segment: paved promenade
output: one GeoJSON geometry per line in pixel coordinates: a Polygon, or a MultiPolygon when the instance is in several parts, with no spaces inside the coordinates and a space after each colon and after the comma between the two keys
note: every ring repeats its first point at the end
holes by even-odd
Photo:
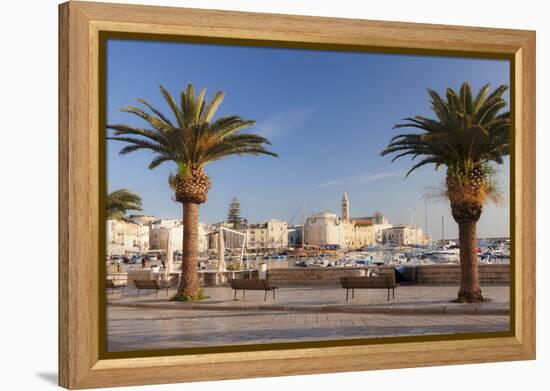
{"type": "Polygon", "coordinates": [[[274,302],[269,294],[265,303],[263,292],[246,292],[246,299],[233,300],[233,290],[223,287],[205,288],[209,299],[199,303],[178,303],[168,302],[164,292],[160,292],[157,299],[154,294],[137,296],[135,290],[129,289],[123,293],[108,294],[108,351],[118,351],[266,343],[336,339],[364,338],[499,331],[505,331],[509,329],[508,301],[509,289],[503,285],[482,287],[485,297],[492,298],[491,302],[475,305],[448,303],[455,296],[458,288],[453,286],[401,286],[396,291],[396,298],[387,302],[387,292],[382,290],[356,291],[356,298],[346,303],[344,289],[332,287],[285,287],[278,292],[274,302]]]}
{"type": "Polygon", "coordinates": [[[359,338],[370,338],[390,336],[404,336],[477,332],[504,331],[508,330],[509,320],[508,316],[460,315],[400,315],[378,314],[322,313],[310,313],[271,311],[216,311],[151,309],[113,307],[108,309],[108,351],[121,351],[229,345],[359,338]]]}
{"type": "Polygon", "coordinates": [[[226,309],[241,310],[317,311],[322,312],[428,314],[469,314],[504,315],[509,313],[509,286],[487,286],[482,288],[484,296],[491,301],[478,304],[463,304],[451,303],[458,291],[458,286],[403,285],[395,289],[395,299],[387,300],[387,291],[382,289],[376,290],[355,290],[355,299],[346,300],[346,290],[332,286],[285,286],[278,290],[274,301],[270,291],[265,302],[263,291],[247,291],[244,299],[240,290],[235,301],[234,291],[228,287],[209,287],[204,289],[209,299],[193,303],[168,302],[168,298],[176,292],[172,288],[167,296],[165,289],[158,293],[158,297],[148,292],[136,295],[137,291],[132,287],[127,288],[123,294],[117,292],[107,295],[108,302],[114,305],[135,306],[153,308],[199,310],[222,310],[226,309]]]}

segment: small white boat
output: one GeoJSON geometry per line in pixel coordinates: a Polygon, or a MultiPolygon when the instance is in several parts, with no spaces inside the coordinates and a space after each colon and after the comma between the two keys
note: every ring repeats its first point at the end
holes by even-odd
{"type": "Polygon", "coordinates": [[[436,263],[458,263],[460,258],[459,248],[452,248],[450,249],[445,249],[426,252],[423,256],[432,260],[436,263]]]}

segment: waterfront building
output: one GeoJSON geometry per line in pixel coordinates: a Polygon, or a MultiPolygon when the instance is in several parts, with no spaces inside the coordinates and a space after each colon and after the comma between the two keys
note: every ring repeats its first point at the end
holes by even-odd
{"type": "Polygon", "coordinates": [[[338,246],[345,249],[359,249],[363,247],[373,245],[377,240],[378,233],[384,228],[391,226],[383,215],[377,211],[373,216],[365,217],[350,217],[350,204],[349,195],[344,193],[341,200],[341,216],[339,217],[328,210],[324,212],[314,214],[307,219],[304,230],[305,236],[305,241],[307,245],[322,247],[338,246]]]}
{"type": "Polygon", "coordinates": [[[372,245],[376,243],[383,243],[383,238],[382,233],[384,229],[393,227],[381,212],[377,211],[371,216],[363,217],[350,217],[350,203],[348,195],[346,191],[343,195],[341,203],[342,207],[341,218],[344,222],[351,222],[353,227],[344,227],[345,233],[344,247],[353,248],[354,249],[372,245]]]}
{"type": "Polygon", "coordinates": [[[106,228],[107,246],[107,255],[129,255],[148,251],[150,246],[149,239],[149,227],[143,225],[127,219],[108,219],[106,228]]]}
{"type": "Polygon", "coordinates": [[[365,246],[374,244],[374,234],[372,222],[368,220],[360,219],[352,219],[348,221],[344,220],[328,210],[314,214],[307,219],[305,225],[305,241],[307,245],[319,247],[328,247],[337,246],[344,249],[359,249],[365,246]]]}
{"type": "Polygon", "coordinates": [[[227,249],[241,249],[243,243],[244,237],[243,235],[235,234],[232,231],[238,232],[242,234],[246,235],[246,226],[241,225],[236,230],[231,223],[221,222],[210,225],[206,231],[207,239],[207,246],[208,250],[213,250],[217,251],[219,244],[219,240],[220,228],[224,228],[231,231],[224,231],[224,247],[227,249]]]}
{"type": "Polygon", "coordinates": [[[223,231],[224,237],[224,245],[226,249],[240,249],[244,240],[246,240],[246,250],[267,250],[284,249],[288,248],[288,223],[277,219],[273,219],[262,223],[250,224],[246,227],[237,229],[233,229],[231,224],[225,223],[218,223],[213,225],[208,235],[208,249],[217,251],[219,243],[220,227],[228,229],[223,231]],[[245,236],[237,234],[230,231],[234,231],[244,234],[245,236]]]}
{"type": "Polygon", "coordinates": [[[201,252],[206,252],[208,248],[208,234],[212,228],[208,225],[203,223],[199,223],[198,228],[198,251],[201,252]]]}
{"type": "Polygon", "coordinates": [[[373,223],[373,227],[375,239],[376,243],[383,243],[383,230],[387,229],[392,227],[392,226],[384,215],[381,212],[377,211],[372,215],[371,219],[373,223]]]}
{"type": "Polygon", "coordinates": [[[344,192],[341,202],[341,219],[344,221],[348,221],[350,220],[349,215],[350,217],[349,210],[349,198],[347,192],[344,192]]]}
{"type": "Polygon", "coordinates": [[[158,220],[158,218],[152,215],[134,214],[129,216],[129,220],[142,225],[145,226],[149,226],[154,222],[158,220]]]}
{"type": "Polygon", "coordinates": [[[431,243],[431,238],[427,235],[424,234],[422,229],[411,225],[398,225],[390,228],[384,229],[382,234],[384,243],[389,243],[401,246],[423,245],[427,245],[431,243]]]}
{"type": "Polygon", "coordinates": [[[328,246],[342,246],[344,239],[344,233],[342,227],[340,218],[335,214],[327,210],[323,212],[317,213],[307,218],[304,231],[305,233],[305,244],[311,246],[325,247],[328,246]]]}
{"type": "Polygon", "coordinates": [[[359,249],[366,246],[372,246],[375,242],[375,235],[374,226],[371,220],[365,219],[352,219],[351,223],[353,224],[352,239],[348,247],[355,249],[359,249]]]}
{"type": "Polygon", "coordinates": [[[292,225],[287,228],[288,236],[288,247],[302,247],[302,243],[303,227],[300,223],[300,225],[292,225]]]}
{"type": "Polygon", "coordinates": [[[247,238],[246,236],[247,241],[246,246],[248,250],[257,249],[262,249],[267,248],[268,240],[268,232],[267,223],[258,223],[254,224],[250,224],[246,232],[247,238]]]}
{"type": "Polygon", "coordinates": [[[352,220],[359,221],[369,221],[372,225],[373,232],[374,238],[374,242],[379,244],[384,243],[383,231],[392,227],[392,226],[384,215],[380,212],[376,211],[372,216],[351,218],[352,220]]]}
{"type": "Polygon", "coordinates": [[[163,219],[154,221],[150,226],[150,245],[151,249],[160,250],[166,250],[168,247],[168,240],[171,240],[171,247],[173,251],[182,251],[183,245],[183,225],[181,220],[173,219],[163,219]]]}
{"type": "Polygon", "coordinates": [[[269,220],[269,221],[257,224],[249,224],[247,231],[247,249],[283,249],[288,248],[288,222],[276,219],[269,220]]]}
{"type": "Polygon", "coordinates": [[[217,252],[219,245],[219,230],[213,229],[207,233],[207,250],[210,251],[215,251],[217,252]]]}
{"type": "Polygon", "coordinates": [[[275,249],[283,249],[288,248],[288,225],[287,221],[283,221],[278,219],[272,219],[267,222],[268,236],[268,243],[267,247],[275,249]]]}
{"type": "MultiPolygon", "coordinates": [[[[152,222],[149,228],[150,246],[151,249],[164,250],[168,249],[168,240],[170,240],[172,250],[181,252],[183,248],[183,224],[181,220],[175,219],[163,219],[152,222]]],[[[198,228],[198,248],[199,252],[203,252],[207,250],[208,246],[207,227],[204,223],[199,223],[198,228]]]]}

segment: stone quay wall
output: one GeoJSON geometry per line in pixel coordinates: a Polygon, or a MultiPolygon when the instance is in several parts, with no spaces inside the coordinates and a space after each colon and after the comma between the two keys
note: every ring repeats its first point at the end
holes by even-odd
{"type": "MultiPolygon", "coordinates": [[[[201,286],[215,286],[229,284],[227,280],[236,278],[255,279],[259,278],[259,270],[233,271],[227,271],[223,272],[198,270],[198,276],[201,286]]],[[[111,273],[106,277],[109,279],[119,278],[115,276],[124,274],[124,278],[127,283],[133,284],[133,280],[153,280],[164,281],[169,280],[171,286],[177,286],[179,280],[180,272],[171,273],[168,278],[165,276],[163,271],[159,272],[153,272],[149,269],[129,269],[128,272],[122,273],[111,273]]]]}
{"type": "Polygon", "coordinates": [[[154,273],[149,269],[129,269],[127,272],[127,278],[129,283],[131,283],[135,280],[149,280],[154,279],[154,273]]]}
{"type": "Polygon", "coordinates": [[[201,286],[205,287],[212,286],[229,285],[229,279],[259,279],[259,274],[258,270],[248,270],[244,271],[227,271],[223,272],[211,271],[199,271],[198,275],[201,286]]]}
{"type": "MultiPolygon", "coordinates": [[[[271,269],[267,270],[267,278],[275,285],[335,285],[339,284],[340,277],[356,277],[367,276],[367,269],[372,269],[382,275],[394,274],[395,266],[363,267],[358,268],[346,267],[292,268],[271,269]]],[[[401,270],[406,282],[427,285],[460,285],[460,265],[403,265],[401,270]]],[[[501,264],[479,264],[480,284],[510,284],[510,265],[501,264]]]]}
{"type": "Polygon", "coordinates": [[[126,272],[112,272],[107,275],[107,280],[112,280],[115,285],[127,285],[128,281],[128,276],[126,272]]]}
{"type": "MultiPolygon", "coordinates": [[[[275,285],[338,285],[340,277],[356,277],[367,276],[367,269],[372,269],[381,275],[387,275],[395,273],[395,266],[372,266],[368,267],[309,267],[275,268],[267,270],[267,278],[275,285]]],[[[460,285],[460,265],[403,265],[397,267],[406,283],[426,285],[460,285]]],[[[257,269],[248,271],[228,271],[221,273],[214,271],[199,271],[199,278],[202,286],[211,286],[228,285],[228,278],[240,278],[257,279],[261,277],[257,269]]],[[[479,264],[480,284],[510,284],[510,265],[504,264],[479,264]]],[[[113,279],[117,284],[126,283],[131,284],[136,279],[155,279],[159,280],[164,279],[163,273],[154,273],[147,269],[131,269],[127,273],[112,272],[108,274],[107,279],[113,279]]],[[[173,285],[177,284],[179,277],[179,273],[174,273],[170,278],[173,285]]]]}
{"type": "Polygon", "coordinates": [[[341,277],[359,277],[366,276],[366,269],[362,268],[340,267],[308,267],[306,268],[292,268],[270,269],[267,270],[267,277],[272,285],[299,285],[303,284],[322,285],[338,285],[341,277]]]}
{"type": "MultiPolygon", "coordinates": [[[[411,267],[412,280],[417,284],[460,284],[460,278],[461,272],[460,265],[417,265],[411,267]]],[[[509,264],[479,264],[479,276],[481,284],[510,284],[510,270],[511,268],[509,264]]]]}

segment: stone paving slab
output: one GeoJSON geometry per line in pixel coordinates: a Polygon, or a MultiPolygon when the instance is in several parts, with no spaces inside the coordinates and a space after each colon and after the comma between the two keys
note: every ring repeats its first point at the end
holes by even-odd
{"type": "Polygon", "coordinates": [[[508,331],[510,326],[509,317],[501,315],[435,315],[371,314],[314,312],[310,313],[275,311],[247,311],[219,310],[215,311],[195,310],[182,311],[174,309],[138,308],[126,308],[109,306],[107,313],[107,351],[122,351],[236,345],[351,339],[378,338],[398,336],[408,336],[477,333],[508,331]]]}
{"type": "Polygon", "coordinates": [[[221,311],[227,310],[240,311],[273,311],[296,312],[322,312],[335,313],[394,314],[459,315],[509,315],[509,307],[505,305],[493,304],[495,305],[483,305],[459,306],[455,304],[444,305],[418,306],[411,306],[405,307],[397,305],[393,306],[386,306],[378,305],[374,306],[356,305],[341,306],[337,305],[325,306],[316,305],[312,306],[303,305],[299,306],[271,305],[224,305],[206,304],[178,303],[168,302],[164,303],[144,302],[126,302],[122,303],[109,303],[109,307],[140,308],[178,310],[221,311]]]}
{"type": "Polygon", "coordinates": [[[451,303],[459,288],[455,286],[401,286],[396,289],[395,299],[387,300],[387,290],[356,290],[355,299],[345,300],[345,290],[337,287],[292,286],[278,290],[275,301],[268,293],[268,300],[264,301],[264,291],[247,291],[245,299],[239,294],[237,301],[233,299],[234,291],[228,287],[216,287],[206,288],[207,300],[190,303],[171,302],[167,299],[176,293],[174,289],[167,293],[163,290],[157,296],[153,293],[137,295],[137,291],[129,286],[124,293],[107,294],[108,306],[123,307],[192,310],[274,311],[297,312],[315,312],[380,314],[471,315],[509,315],[509,286],[492,286],[482,287],[484,296],[491,301],[478,304],[467,304],[451,303]]]}

